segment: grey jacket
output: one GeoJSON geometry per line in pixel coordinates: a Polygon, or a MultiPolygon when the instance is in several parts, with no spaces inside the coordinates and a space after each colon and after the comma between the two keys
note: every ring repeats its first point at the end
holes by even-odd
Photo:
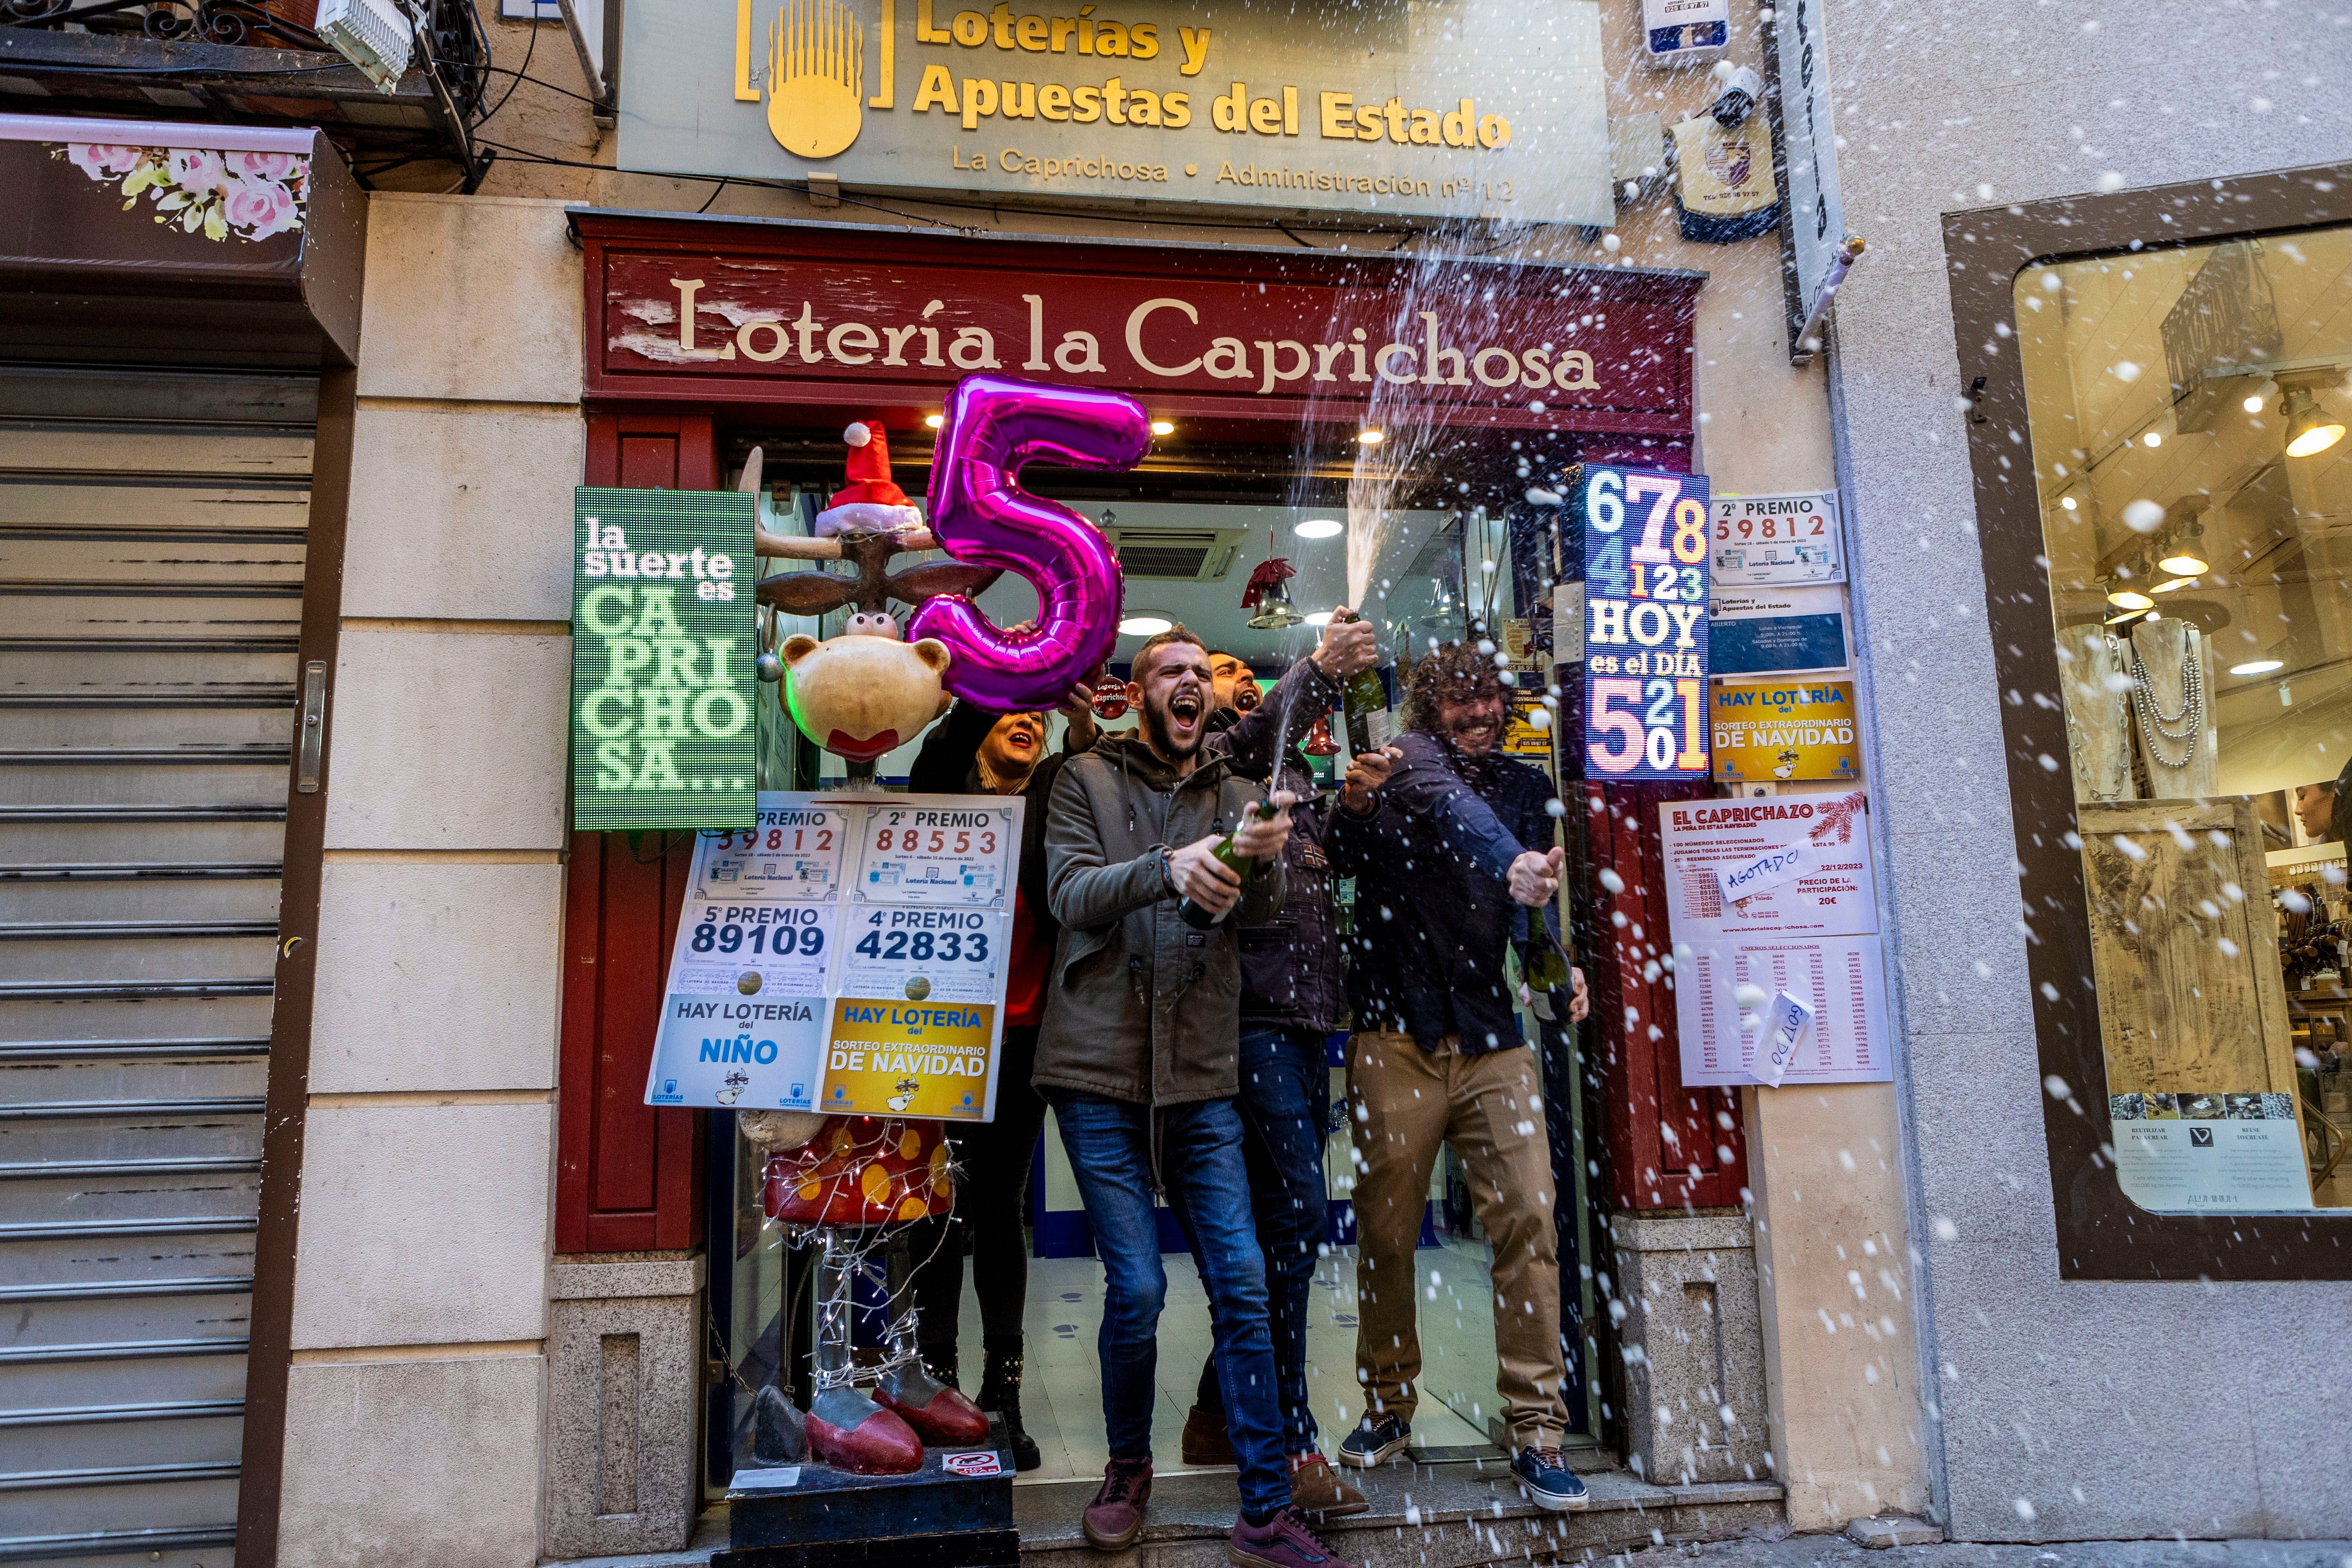
{"type": "Polygon", "coordinates": [[[1111,735],[1062,768],[1047,805],[1046,871],[1049,908],[1061,925],[1032,1081],[1039,1088],[1076,1090],[1156,1107],[1233,1097],[1236,1092],[1241,978],[1234,931],[1270,920],[1285,901],[1282,859],[1260,867],[1226,920],[1205,932],[1186,925],[1166,881],[1161,851],[1233,829],[1244,808],[1264,797],[1261,787],[1230,774],[1224,758],[1205,754],[1193,773],[1181,779],[1133,734],[1111,735]]]}

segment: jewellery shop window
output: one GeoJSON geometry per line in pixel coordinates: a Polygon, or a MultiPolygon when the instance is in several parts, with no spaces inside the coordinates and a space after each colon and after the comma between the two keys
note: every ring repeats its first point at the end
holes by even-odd
{"type": "Polygon", "coordinates": [[[2116,1174],[2126,1197],[2153,1213],[2236,1214],[2351,1208],[2352,990],[2347,990],[2347,829],[2352,826],[2352,443],[2344,442],[2352,334],[2352,230],[2337,229],[2028,267],[2013,289],[2063,690],[2010,698],[2063,706],[2079,837],[2105,1083],[2077,1093],[2106,1096],[2116,1174]]]}

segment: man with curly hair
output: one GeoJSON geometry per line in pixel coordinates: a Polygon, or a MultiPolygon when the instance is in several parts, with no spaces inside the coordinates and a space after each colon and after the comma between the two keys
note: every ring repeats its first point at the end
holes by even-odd
{"type": "MultiPolygon", "coordinates": [[[[1340,1449],[1346,1461],[1370,1468],[1405,1448],[1423,1365],[1417,1333],[1414,1249],[1438,1148],[1451,1144],[1464,1165],[1479,1220],[1491,1242],[1499,1394],[1514,1452],[1512,1472],[1531,1500],[1553,1510],[1585,1507],[1586,1492],[1559,1453],[1567,1418],[1554,1189],[1538,1056],[1522,1036],[1506,970],[1506,949],[1557,940],[1553,910],[1564,852],[1551,845],[1559,803],[1544,773],[1498,753],[1508,710],[1492,643],[1439,647],[1412,668],[1401,759],[1381,792],[1368,851],[1358,857],[1358,943],[1349,977],[1355,1027],[1348,1067],[1364,1171],[1353,1193],[1359,1243],[1359,1369],[1369,1407],[1340,1449]]],[[[1581,1019],[1589,1006],[1581,971],[1571,971],[1570,1020],[1581,1019]]]]}

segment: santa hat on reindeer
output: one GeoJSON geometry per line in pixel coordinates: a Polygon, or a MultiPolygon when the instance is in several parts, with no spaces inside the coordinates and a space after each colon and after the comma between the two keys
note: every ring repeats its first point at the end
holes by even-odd
{"type": "Polygon", "coordinates": [[[872,416],[845,427],[847,485],[832,496],[828,506],[814,519],[814,532],[817,537],[831,537],[845,532],[904,533],[924,528],[922,514],[893,479],[885,428],[879,416],[872,416]]]}

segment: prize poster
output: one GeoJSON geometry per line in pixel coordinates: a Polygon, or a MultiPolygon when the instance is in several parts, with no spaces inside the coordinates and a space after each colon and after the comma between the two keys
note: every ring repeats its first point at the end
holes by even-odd
{"type": "Polygon", "coordinates": [[[1585,693],[1583,742],[1588,779],[1662,782],[1706,778],[1710,772],[1706,701],[1709,669],[1709,481],[1702,477],[1591,464],[1585,467],[1572,502],[1580,527],[1585,574],[1585,693]]]}
{"type": "Polygon", "coordinates": [[[676,936],[646,1103],[985,1120],[992,1119],[1024,803],[1017,797],[761,792],[754,828],[699,836],[676,936]]]}
{"type": "Polygon", "coordinates": [[[1846,579],[1835,492],[1715,498],[1713,568],[1715,586],[1780,586],[1843,583],[1846,579]]]}

